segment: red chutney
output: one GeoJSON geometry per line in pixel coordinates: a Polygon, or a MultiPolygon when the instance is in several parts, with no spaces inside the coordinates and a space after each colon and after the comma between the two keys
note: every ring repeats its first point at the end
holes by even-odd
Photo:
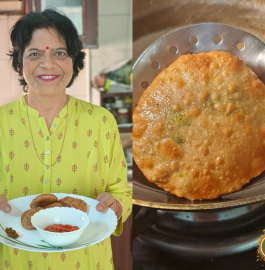
{"type": "Polygon", "coordinates": [[[79,229],[79,227],[77,226],[68,225],[58,224],[52,224],[54,225],[47,226],[44,230],[52,232],[60,232],[58,233],[69,232],[74,231],[79,229]]]}

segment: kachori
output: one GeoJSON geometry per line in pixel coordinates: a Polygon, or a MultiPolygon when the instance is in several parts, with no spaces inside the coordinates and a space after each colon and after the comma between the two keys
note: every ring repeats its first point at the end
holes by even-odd
{"type": "Polygon", "coordinates": [[[226,194],[239,190],[253,178],[262,173],[265,169],[265,87],[252,70],[236,57],[226,52],[218,51],[206,53],[183,55],[158,75],[142,95],[134,112],[133,119],[133,154],[135,162],[149,181],[154,183],[165,190],[180,197],[184,197],[191,200],[214,199],[226,194]]]}

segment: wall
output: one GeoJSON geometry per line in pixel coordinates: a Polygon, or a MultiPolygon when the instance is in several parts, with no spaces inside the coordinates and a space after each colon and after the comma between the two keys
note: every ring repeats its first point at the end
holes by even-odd
{"type": "Polygon", "coordinates": [[[99,72],[103,68],[107,67],[112,64],[122,60],[127,59],[132,57],[132,0],[99,0],[98,3],[99,25],[99,49],[91,50],[92,70],[92,74],[99,72]]]}
{"type": "Polygon", "coordinates": [[[12,69],[11,63],[9,61],[9,57],[5,54],[7,54],[11,46],[9,38],[9,30],[15,22],[20,16],[12,16],[12,17],[4,15],[0,15],[0,33],[1,37],[0,48],[0,106],[10,102],[17,99],[23,95],[22,87],[20,86],[15,73],[12,69]]]}

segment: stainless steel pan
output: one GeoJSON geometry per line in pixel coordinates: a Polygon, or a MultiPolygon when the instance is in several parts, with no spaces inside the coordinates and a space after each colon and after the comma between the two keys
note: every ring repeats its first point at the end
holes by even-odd
{"type": "MultiPolygon", "coordinates": [[[[263,7],[257,3],[248,4],[251,2],[237,1],[169,1],[150,1],[148,6],[146,2],[134,1],[134,36],[135,40],[134,45],[134,58],[138,57],[138,52],[151,41],[161,35],[159,40],[149,47],[135,63],[133,72],[134,78],[133,84],[134,90],[134,107],[136,106],[139,99],[144,90],[143,82],[151,83],[158,73],[183,54],[200,52],[205,51],[220,50],[227,51],[236,56],[250,66],[263,82],[265,82],[265,57],[264,52],[265,46],[263,42],[251,34],[233,27],[214,23],[206,23],[189,26],[180,29],[178,28],[184,24],[205,21],[218,21],[222,20],[233,25],[243,24],[241,26],[249,31],[254,21],[256,21],[254,34],[265,40],[265,20],[261,14],[263,7]],[[153,69],[152,64],[154,61],[159,63],[159,69],[153,69]],[[170,49],[173,45],[177,50],[177,54],[171,54],[170,49]],[[194,35],[197,39],[198,43],[192,44],[191,39],[194,35]],[[178,29],[164,36],[162,35],[173,28],[178,29]],[[221,42],[216,41],[216,34],[221,38],[221,42]],[[244,46],[242,50],[238,45],[242,42],[244,46]]],[[[240,191],[232,194],[226,195],[217,200],[205,201],[190,201],[183,198],[179,198],[164,191],[153,184],[148,182],[136,165],[134,165],[134,203],[139,205],[165,209],[187,210],[214,209],[232,207],[244,205],[265,200],[265,184],[263,180],[265,173],[258,177],[240,191]]]]}

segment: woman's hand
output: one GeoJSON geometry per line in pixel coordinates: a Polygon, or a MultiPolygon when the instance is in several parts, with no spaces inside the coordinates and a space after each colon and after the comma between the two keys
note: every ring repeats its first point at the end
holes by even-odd
{"type": "Polygon", "coordinates": [[[12,209],[11,207],[8,203],[7,204],[8,200],[4,195],[0,195],[0,210],[6,213],[9,213],[12,209]]]}
{"type": "Polygon", "coordinates": [[[122,208],[120,204],[113,196],[106,192],[105,192],[98,195],[97,200],[100,201],[96,206],[96,210],[99,212],[103,212],[104,211],[109,207],[114,211],[118,219],[120,217],[122,212],[122,208]]]}

